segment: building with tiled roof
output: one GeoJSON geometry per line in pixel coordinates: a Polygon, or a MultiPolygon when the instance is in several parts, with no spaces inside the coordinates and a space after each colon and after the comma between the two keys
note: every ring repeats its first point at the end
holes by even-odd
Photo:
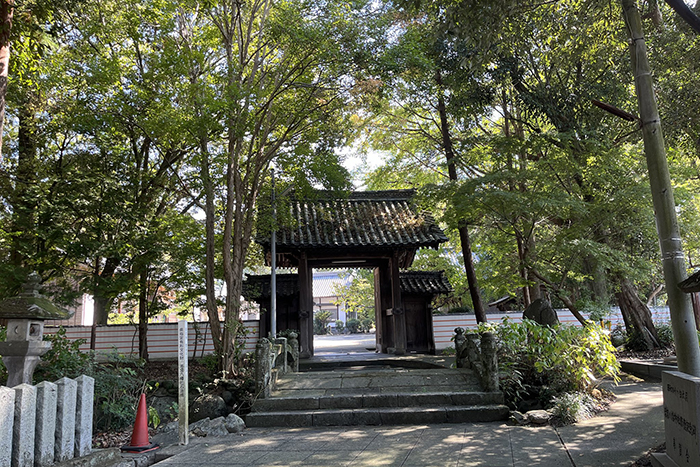
{"type": "MultiPolygon", "coordinates": [[[[315,256],[353,253],[360,247],[364,252],[373,251],[377,252],[398,249],[402,252],[401,268],[409,267],[417,250],[424,247],[435,248],[448,240],[431,215],[418,209],[411,200],[416,190],[391,190],[385,191],[338,193],[317,190],[315,198],[292,200],[289,205],[290,225],[281,227],[277,233],[278,267],[296,267],[299,263],[293,252],[311,249],[315,250],[315,256]]],[[[347,260],[336,259],[327,267],[362,267],[362,260],[355,257],[347,260]]],[[[265,250],[269,254],[270,238],[258,239],[265,250]]]]}
{"type": "MultiPolygon", "coordinates": [[[[302,358],[313,356],[313,306],[312,273],[314,268],[365,268],[374,270],[377,349],[381,352],[400,355],[413,350],[407,337],[407,321],[412,327],[408,332],[426,333],[425,310],[420,311],[420,322],[415,321],[415,310],[407,318],[402,298],[400,270],[410,267],[419,248],[436,248],[448,239],[432,217],[413,203],[414,190],[391,190],[342,193],[325,191],[319,191],[307,198],[296,197],[288,203],[285,214],[280,207],[280,218],[285,220],[276,233],[276,263],[278,267],[298,268],[299,299],[298,314],[302,358]]],[[[271,240],[267,237],[258,239],[264,250],[267,264],[271,262],[271,240]]],[[[408,286],[413,287],[427,286],[431,284],[417,276],[409,281],[408,286]]],[[[422,336],[418,347],[424,348],[422,336]]]]}

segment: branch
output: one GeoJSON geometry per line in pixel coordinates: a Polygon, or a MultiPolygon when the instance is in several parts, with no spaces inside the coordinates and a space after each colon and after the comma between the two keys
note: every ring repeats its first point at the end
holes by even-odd
{"type": "Polygon", "coordinates": [[[537,278],[546,284],[553,292],[567,307],[571,312],[583,326],[587,326],[591,323],[583,317],[569,297],[567,295],[563,294],[561,288],[543,276],[536,270],[533,268],[528,268],[530,273],[531,273],[537,278]]]}
{"type": "Polygon", "coordinates": [[[683,0],[665,0],[668,5],[697,33],[700,33],[700,19],[690,8],[683,0]]]}

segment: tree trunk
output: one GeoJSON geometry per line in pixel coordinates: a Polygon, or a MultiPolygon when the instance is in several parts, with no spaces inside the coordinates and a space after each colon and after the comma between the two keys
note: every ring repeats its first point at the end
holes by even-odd
{"type": "Polygon", "coordinates": [[[686,278],[685,262],[675,209],[675,203],[666,156],[664,139],[653,87],[652,75],[647,56],[641,19],[635,0],[622,0],[622,6],[630,37],[630,51],[641,120],[644,145],[658,233],[666,288],[678,361],[679,370],[691,375],[700,376],[700,351],[692,307],[689,297],[679,289],[678,284],[686,278]]]}
{"type": "Polygon", "coordinates": [[[652,320],[652,316],[650,311],[646,305],[639,299],[637,292],[633,284],[626,278],[620,279],[620,291],[616,293],[616,298],[625,322],[627,326],[631,325],[632,328],[627,327],[627,332],[631,334],[637,334],[642,337],[648,350],[659,347],[658,336],[652,320]]]}
{"type": "Polygon", "coordinates": [[[591,323],[584,318],[569,296],[563,293],[560,287],[540,274],[534,269],[530,269],[530,273],[541,281],[553,292],[556,297],[560,299],[571,312],[583,326],[587,326],[591,323]]]}
{"type": "Polygon", "coordinates": [[[211,179],[210,164],[210,155],[207,146],[207,138],[203,136],[200,140],[201,166],[201,175],[203,183],[203,188],[205,192],[205,232],[206,236],[205,243],[206,250],[205,257],[205,286],[206,308],[216,355],[217,354],[220,358],[223,354],[223,338],[220,319],[218,313],[218,306],[216,296],[215,271],[216,263],[216,241],[214,192],[213,183],[211,179]]]}
{"type": "Polygon", "coordinates": [[[148,325],[148,269],[144,268],[140,271],[139,282],[139,321],[138,325],[139,335],[139,357],[147,361],[149,360],[147,339],[148,325]]]}
{"type": "Polygon", "coordinates": [[[29,272],[28,268],[32,267],[31,262],[36,260],[37,241],[36,230],[36,214],[38,203],[37,144],[38,125],[37,116],[39,109],[38,100],[32,91],[28,90],[24,97],[23,102],[19,110],[18,153],[15,188],[12,194],[12,247],[10,255],[10,262],[19,271],[23,271],[18,275],[23,277],[29,272]]]}
{"type": "MultiPolygon", "coordinates": [[[[473,262],[470,238],[469,237],[469,228],[467,223],[464,219],[459,222],[458,228],[466,274],[471,298],[474,309],[476,320],[479,323],[487,321],[481,298],[473,262]]],[[[440,127],[442,139],[442,144],[448,166],[448,173],[450,181],[457,181],[458,179],[455,162],[455,157],[446,111],[444,97],[441,90],[438,93],[438,109],[440,120],[440,127]]],[[[441,75],[438,70],[436,73],[436,81],[439,87],[443,86],[441,75]]]]}
{"type": "Polygon", "coordinates": [[[120,262],[117,258],[107,258],[104,267],[101,272],[95,270],[93,278],[95,282],[93,287],[94,305],[94,323],[97,325],[107,325],[109,312],[114,302],[114,298],[108,290],[108,284],[114,277],[115,272],[120,262]]]}
{"type": "Polygon", "coordinates": [[[2,163],[2,147],[5,115],[6,103],[6,96],[8,84],[8,77],[10,53],[10,36],[12,25],[14,9],[14,0],[0,0],[0,163],[2,163]]]}

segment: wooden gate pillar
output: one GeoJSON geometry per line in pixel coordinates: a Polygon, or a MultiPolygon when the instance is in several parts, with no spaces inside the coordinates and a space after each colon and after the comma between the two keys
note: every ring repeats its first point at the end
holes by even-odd
{"type": "Polygon", "coordinates": [[[398,250],[394,250],[392,258],[390,262],[391,272],[392,302],[392,308],[394,339],[394,354],[403,356],[406,352],[407,339],[406,330],[406,320],[405,311],[403,307],[400,282],[398,250]]]}
{"type": "Polygon", "coordinates": [[[393,347],[393,321],[391,321],[391,316],[387,316],[387,312],[392,306],[392,298],[391,277],[389,264],[389,260],[384,260],[381,265],[374,270],[375,311],[376,339],[377,350],[381,353],[388,353],[390,347],[393,347]]]}
{"type": "Polygon", "coordinates": [[[309,358],[314,355],[313,346],[313,296],[312,271],[309,267],[308,260],[306,252],[302,252],[300,257],[298,270],[299,286],[299,304],[300,358],[309,358]]]}

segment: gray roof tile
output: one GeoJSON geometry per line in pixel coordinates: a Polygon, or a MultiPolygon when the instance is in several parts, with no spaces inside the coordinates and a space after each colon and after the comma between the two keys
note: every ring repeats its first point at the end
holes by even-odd
{"type": "MultiPolygon", "coordinates": [[[[429,214],[418,210],[412,201],[414,190],[392,190],[390,191],[352,192],[345,196],[326,191],[319,191],[316,199],[305,199],[295,200],[290,203],[289,214],[295,225],[281,228],[277,236],[278,248],[342,248],[365,247],[383,248],[388,247],[436,247],[448,239],[429,214]]],[[[269,239],[262,238],[258,240],[264,245],[269,245],[269,239]]]]}

